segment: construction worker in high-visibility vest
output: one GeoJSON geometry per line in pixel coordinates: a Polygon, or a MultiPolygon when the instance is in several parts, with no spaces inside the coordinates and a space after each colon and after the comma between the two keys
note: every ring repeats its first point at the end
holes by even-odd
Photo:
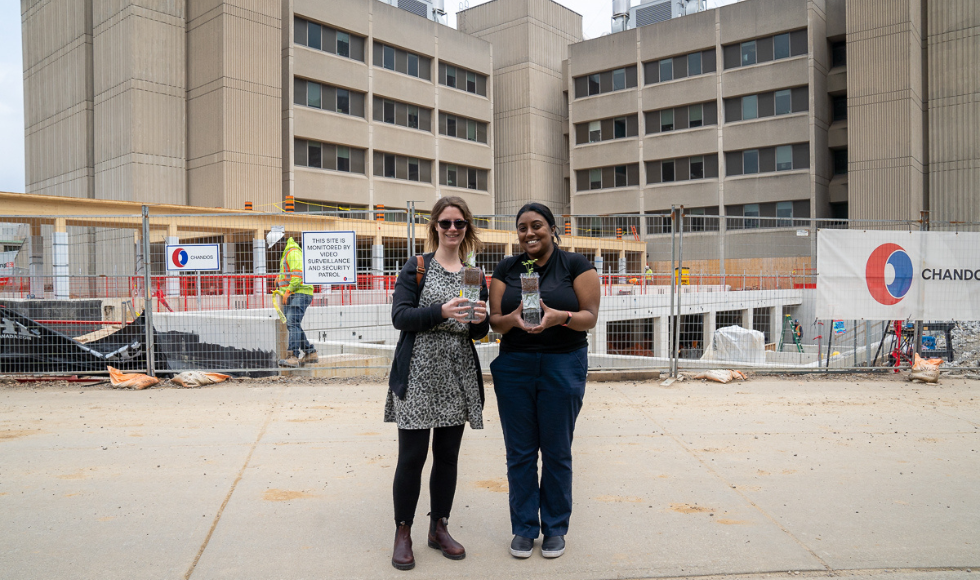
{"type": "Polygon", "coordinates": [[[313,299],[313,287],[303,283],[303,256],[301,247],[290,236],[283,244],[284,230],[276,226],[267,236],[267,247],[271,250],[283,249],[279,272],[276,278],[276,291],[281,294],[285,312],[288,339],[286,357],[278,361],[279,366],[295,368],[307,364],[315,363],[319,360],[315,348],[309,341],[301,325],[304,316],[313,299]]]}

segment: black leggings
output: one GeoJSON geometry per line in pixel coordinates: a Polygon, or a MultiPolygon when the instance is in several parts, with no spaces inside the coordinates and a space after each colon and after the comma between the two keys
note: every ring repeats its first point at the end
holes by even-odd
{"type": "MultiPolygon", "coordinates": [[[[422,470],[428,454],[430,429],[407,430],[398,429],[399,441],[398,460],[394,478],[393,489],[394,508],[396,524],[403,522],[412,524],[420,494],[422,470]]],[[[464,429],[464,425],[435,428],[432,442],[433,460],[429,484],[432,518],[448,518],[452,507],[456,488],[458,456],[464,429]]]]}

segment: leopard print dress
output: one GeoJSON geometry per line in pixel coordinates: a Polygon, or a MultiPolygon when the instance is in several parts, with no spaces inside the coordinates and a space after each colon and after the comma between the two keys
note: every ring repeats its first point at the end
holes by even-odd
{"type": "MultiPolygon", "coordinates": [[[[463,425],[468,421],[473,429],[483,429],[482,413],[483,408],[479,395],[476,364],[470,346],[469,325],[450,319],[429,330],[417,333],[410,364],[408,385],[405,398],[401,400],[389,390],[384,412],[384,422],[396,422],[399,429],[427,429],[463,425]]],[[[445,303],[459,295],[461,272],[448,272],[436,260],[432,260],[424,282],[419,307],[445,303]]]]}

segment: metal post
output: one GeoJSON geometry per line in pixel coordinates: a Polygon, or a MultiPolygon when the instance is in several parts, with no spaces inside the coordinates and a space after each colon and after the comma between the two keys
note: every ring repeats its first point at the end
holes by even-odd
{"type": "Polygon", "coordinates": [[[144,267],[144,295],[145,335],[146,356],[147,364],[147,375],[155,376],[154,366],[155,362],[155,351],[153,331],[153,311],[151,295],[151,268],[149,216],[148,206],[142,205],[142,224],[144,267]]]}
{"type": "Polygon", "coordinates": [[[678,242],[677,271],[676,275],[678,279],[677,311],[676,318],[677,333],[675,335],[675,377],[677,372],[677,366],[679,358],[679,338],[681,327],[681,299],[683,288],[683,222],[684,215],[683,212],[684,206],[680,205],[677,211],[678,221],[678,242]]]}
{"type": "Polygon", "coordinates": [[[676,334],[676,318],[674,314],[675,294],[676,283],[675,268],[676,254],[675,250],[676,246],[675,239],[676,235],[675,218],[675,206],[671,205],[671,259],[670,282],[670,307],[669,312],[670,338],[671,342],[670,349],[670,376],[676,378],[676,360],[674,352],[674,337],[676,334]]]}
{"type": "Polygon", "coordinates": [[[857,337],[858,333],[857,326],[857,320],[852,320],[852,328],[854,333],[853,337],[852,362],[851,366],[856,367],[857,365],[857,356],[856,352],[857,346],[857,337]]]}
{"type": "Polygon", "coordinates": [[[415,224],[416,218],[415,205],[415,201],[407,201],[408,213],[408,223],[407,232],[408,238],[407,259],[411,259],[416,253],[416,239],[415,224]]]}
{"type": "Polygon", "coordinates": [[[865,323],[865,334],[866,356],[866,368],[871,368],[870,340],[870,321],[866,320],[865,323]]]}
{"type": "MultiPolygon", "coordinates": [[[[915,324],[914,345],[915,353],[921,356],[922,349],[921,342],[922,342],[923,324],[923,320],[917,320],[915,324]]],[[[929,231],[929,210],[924,210],[920,212],[920,231],[929,231]]]]}

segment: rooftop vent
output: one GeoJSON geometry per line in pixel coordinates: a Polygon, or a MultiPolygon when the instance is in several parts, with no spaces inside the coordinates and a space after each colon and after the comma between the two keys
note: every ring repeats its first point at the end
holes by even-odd
{"type": "Polygon", "coordinates": [[[612,33],[666,21],[677,17],[695,13],[706,9],[706,0],[651,0],[633,7],[629,6],[630,0],[613,0],[612,33]]]}
{"type": "Polygon", "coordinates": [[[446,25],[446,13],[444,7],[445,0],[378,0],[384,3],[394,6],[421,17],[441,23],[446,25]]]}

